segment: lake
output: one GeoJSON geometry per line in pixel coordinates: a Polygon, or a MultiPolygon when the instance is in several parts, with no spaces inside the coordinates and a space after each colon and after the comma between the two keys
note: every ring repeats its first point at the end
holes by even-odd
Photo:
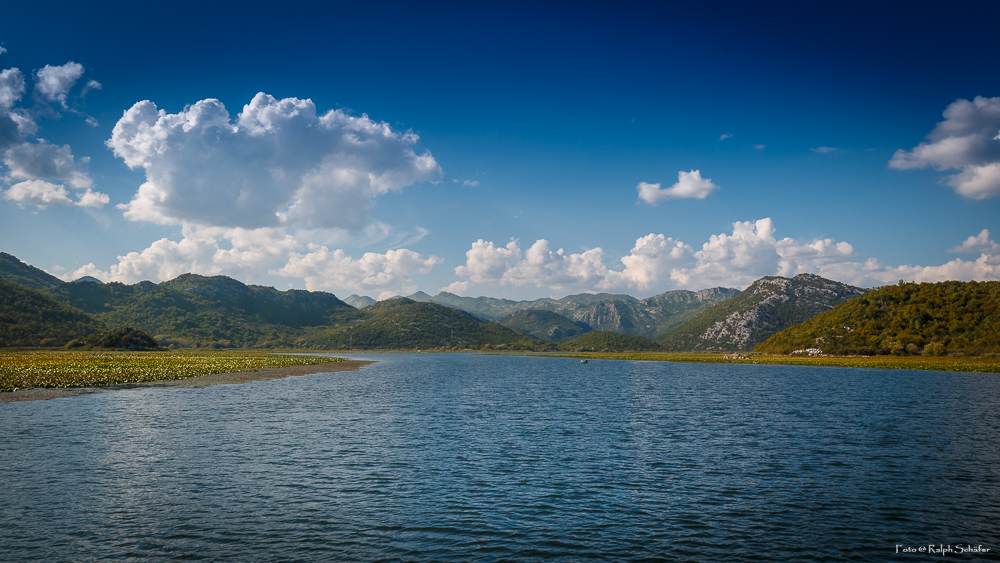
{"type": "Polygon", "coordinates": [[[0,404],[0,560],[64,561],[107,559],[285,561],[523,561],[527,560],[812,561],[925,560],[916,550],[930,545],[962,560],[995,560],[1000,552],[1000,379],[999,375],[803,367],[608,361],[459,354],[347,355],[379,362],[361,370],[196,389],[139,389],[36,402],[0,404]]]}

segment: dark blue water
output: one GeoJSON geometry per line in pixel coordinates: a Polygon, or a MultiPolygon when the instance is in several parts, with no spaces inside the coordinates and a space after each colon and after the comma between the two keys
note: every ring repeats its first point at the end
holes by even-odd
{"type": "Polygon", "coordinates": [[[984,546],[989,554],[945,554],[965,560],[993,560],[1000,551],[1000,375],[761,366],[592,361],[587,366],[571,359],[391,354],[364,370],[197,389],[144,389],[29,403],[0,404],[0,560],[36,560],[443,561],[495,560],[868,561],[928,559],[929,555],[896,554],[896,548],[984,546]]]}

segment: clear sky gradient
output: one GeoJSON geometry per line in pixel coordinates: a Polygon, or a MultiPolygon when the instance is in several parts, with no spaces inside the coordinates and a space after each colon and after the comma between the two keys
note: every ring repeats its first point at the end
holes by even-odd
{"type": "Polygon", "coordinates": [[[333,3],[321,6],[187,3],[165,5],[24,3],[3,7],[0,38],[0,249],[67,280],[90,274],[108,282],[164,281],[185,272],[228,275],[250,283],[384,297],[420,290],[524,299],[601,290],[644,297],[676,288],[744,287],[759,277],[809,272],[865,287],[906,280],[1000,280],[1000,45],[996,40],[997,4],[839,3],[835,4],[722,2],[658,6],[567,3],[333,3]]]}

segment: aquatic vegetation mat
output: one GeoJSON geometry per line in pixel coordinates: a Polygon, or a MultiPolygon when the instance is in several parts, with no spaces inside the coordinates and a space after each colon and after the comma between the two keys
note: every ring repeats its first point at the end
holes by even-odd
{"type": "Polygon", "coordinates": [[[312,365],[344,361],[339,358],[246,352],[171,351],[159,352],[97,351],[0,351],[0,392],[9,392],[18,389],[96,386],[183,379],[212,374],[246,372],[300,365],[312,365]]]}

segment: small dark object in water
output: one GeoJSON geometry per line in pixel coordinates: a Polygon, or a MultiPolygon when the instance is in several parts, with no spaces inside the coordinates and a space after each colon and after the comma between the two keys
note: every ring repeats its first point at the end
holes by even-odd
{"type": "Polygon", "coordinates": [[[579,363],[586,364],[588,363],[588,360],[586,359],[584,359],[579,363]]]}

